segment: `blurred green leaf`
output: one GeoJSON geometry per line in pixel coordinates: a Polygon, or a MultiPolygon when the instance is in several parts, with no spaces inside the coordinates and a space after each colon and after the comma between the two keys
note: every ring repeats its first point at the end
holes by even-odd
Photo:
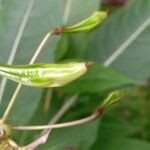
{"type": "Polygon", "coordinates": [[[61,89],[65,92],[70,93],[78,92],[82,93],[89,92],[98,92],[106,90],[111,90],[109,89],[117,88],[129,85],[136,85],[137,82],[136,81],[126,77],[123,75],[109,68],[103,66],[99,64],[93,64],[89,70],[84,76],[77,80],[71,83],[64,87],[60,88],[61,89]]]}

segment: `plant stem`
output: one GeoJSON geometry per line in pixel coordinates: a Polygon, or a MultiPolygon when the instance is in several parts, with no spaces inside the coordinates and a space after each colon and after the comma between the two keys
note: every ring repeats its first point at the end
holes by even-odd
{"type": "Polygon", "coordinates": [[[91,115],[85,118],[79,120],[73,121],[62,123],[50,125],[46,125],[34,126],[24,126],[12,127],[12,129],[17,130],[42,130],[47,129],[62,128],[68,127],[84,124],[90,122],[94,120],[100,116],[101,116],[102,112],[103,112],[103,108],[99,107],[101,108],[96,109],[96,111],[91,115]]]}
{"type": "MultiPolygon", "coordinates": [[[[13,106],[16,100],[17,94],[18,96],[20,89],[21,91],[22,84],[18,84],[14,93],[13,96],[12,96],[10,101],[3,115],[1,121],[0,119],[0,123],[4,123],[8,117],[9,113],[10,113],[11,109],[13,106]]],[[[41,42],[38,48],[35,52],[29,63],[29,64],[33,64],[39,55],[42,50],[42,49],[46,43],[47,41],[51,36],[51,35],[55,35],[59,33],[55,31],[59,30],[57,29],[53,29],[52,31],[47,34],[46,35],[42,41],[41,42]]]]}

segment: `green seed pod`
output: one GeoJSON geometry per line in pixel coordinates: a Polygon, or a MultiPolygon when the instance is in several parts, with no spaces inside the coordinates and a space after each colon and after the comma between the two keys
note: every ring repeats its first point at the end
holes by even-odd
{"type": "Polygon", "coordinates": [[[61,32],[63,33],[67,33],[82,32],[87,32],[91,30],[101,23],[107,16],[107,12],[103,11],[99,11],[95,12],[88,18],[74,25],[66,27],[63,27],[61,32]]]}
{"type": "Polygon", "coordinates": [[[88,67],[91,63],[85,63],[83,62],[79,63],[71,62],[73,63],[61,64],[43,64],[25,65],[0,65],[0,75],[17,82],[28,86],[39,87],[44,87],[42,88],[49,87],[59,87],[65,85],[70,82],[76,79],[82,75],[86,72],[88,67]]]}
{"type": "Polygon", "coordinates": [[[106,108],[113,104],[117,102],[124,96],[124,92],[122,91],[116,90],[118,91],[115,91],[111,92],[108,96],[103,102],[101,106],[102,108],[106,108]]]}

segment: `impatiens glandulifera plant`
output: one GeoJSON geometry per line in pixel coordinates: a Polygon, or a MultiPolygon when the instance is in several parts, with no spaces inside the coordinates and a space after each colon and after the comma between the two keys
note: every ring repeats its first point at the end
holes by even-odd
{"type": "MultiPolygon", "coordinates": [[[[91,115],[90,116],[83,119],[70,122],[68,122],[60,124],[56,124],[52,126],[48,125],[42,126],[10,126],[5,123],[12,108],[15,102],[17,96],[20,90],[21,90],[22,84],[29,86],[40,87],[59,87],[65,85],[70,82],[76,79],[82,75],[87,71],[87,68],[92,64],[83,62],[79,63],[78,62],[62,64],[37,64],[33,65],[42,50],[48,39],[53,35],[58,35],[62,33],[63,34],[67,33],[86,32],[90,31],[100,24],[107,16],[107,12],[95,12],[88,18],[74,25],[66,27],[56,28],[55,28],[48,33],[43,39],[39,46],[35,52],[29,63],[29,65],[0,65],[0,75],[1,75],[19,83],[2,117],[0,121],[0,139],[1,143],[0,148],[2,150],[7,149],[7,150],[11,149],[22,150],[30,149],[34,149],[39,145],[44,143],[43,140],[43,136],[41,141],[40,137],[32,143],[26,146],[22,147],[18,146],[11,138],[10,132],[13,128],[13,130],[44,130],[45,135],[46,133],[45,139],[45,143],[46,141],[50,130],[48,129],[67,127],[85,123],[91,121],[95,119],[102,114],[104,108],[105,110],[105,106],[103,109],[103,106],[99,108],[91,115]]],[[[111,104],[109,101],[109,105],[111,104]]]]}

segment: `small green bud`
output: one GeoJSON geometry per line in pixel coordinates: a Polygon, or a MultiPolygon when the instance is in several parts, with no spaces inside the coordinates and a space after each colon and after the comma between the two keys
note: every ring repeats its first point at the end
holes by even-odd
{"type": "Polygon", "coordinates": [[[71,26],[65,27],[62,28],[62,33],[69,33],[82,32],[86,32],[90,31],[100,24],[107,16],[107,12],[103,11],[99,11],[95,12],[88,18],[76,24],[71,26]]]}
{"type": "Polygon", "coordinates": [[[114,91],[113,93],[112,91],[104,101],[101,106],[103,109],[104,109],[117,102],[119,101],[117,100],[119,100],[123,97],[124,93],[123,91],[114,91]]]}

